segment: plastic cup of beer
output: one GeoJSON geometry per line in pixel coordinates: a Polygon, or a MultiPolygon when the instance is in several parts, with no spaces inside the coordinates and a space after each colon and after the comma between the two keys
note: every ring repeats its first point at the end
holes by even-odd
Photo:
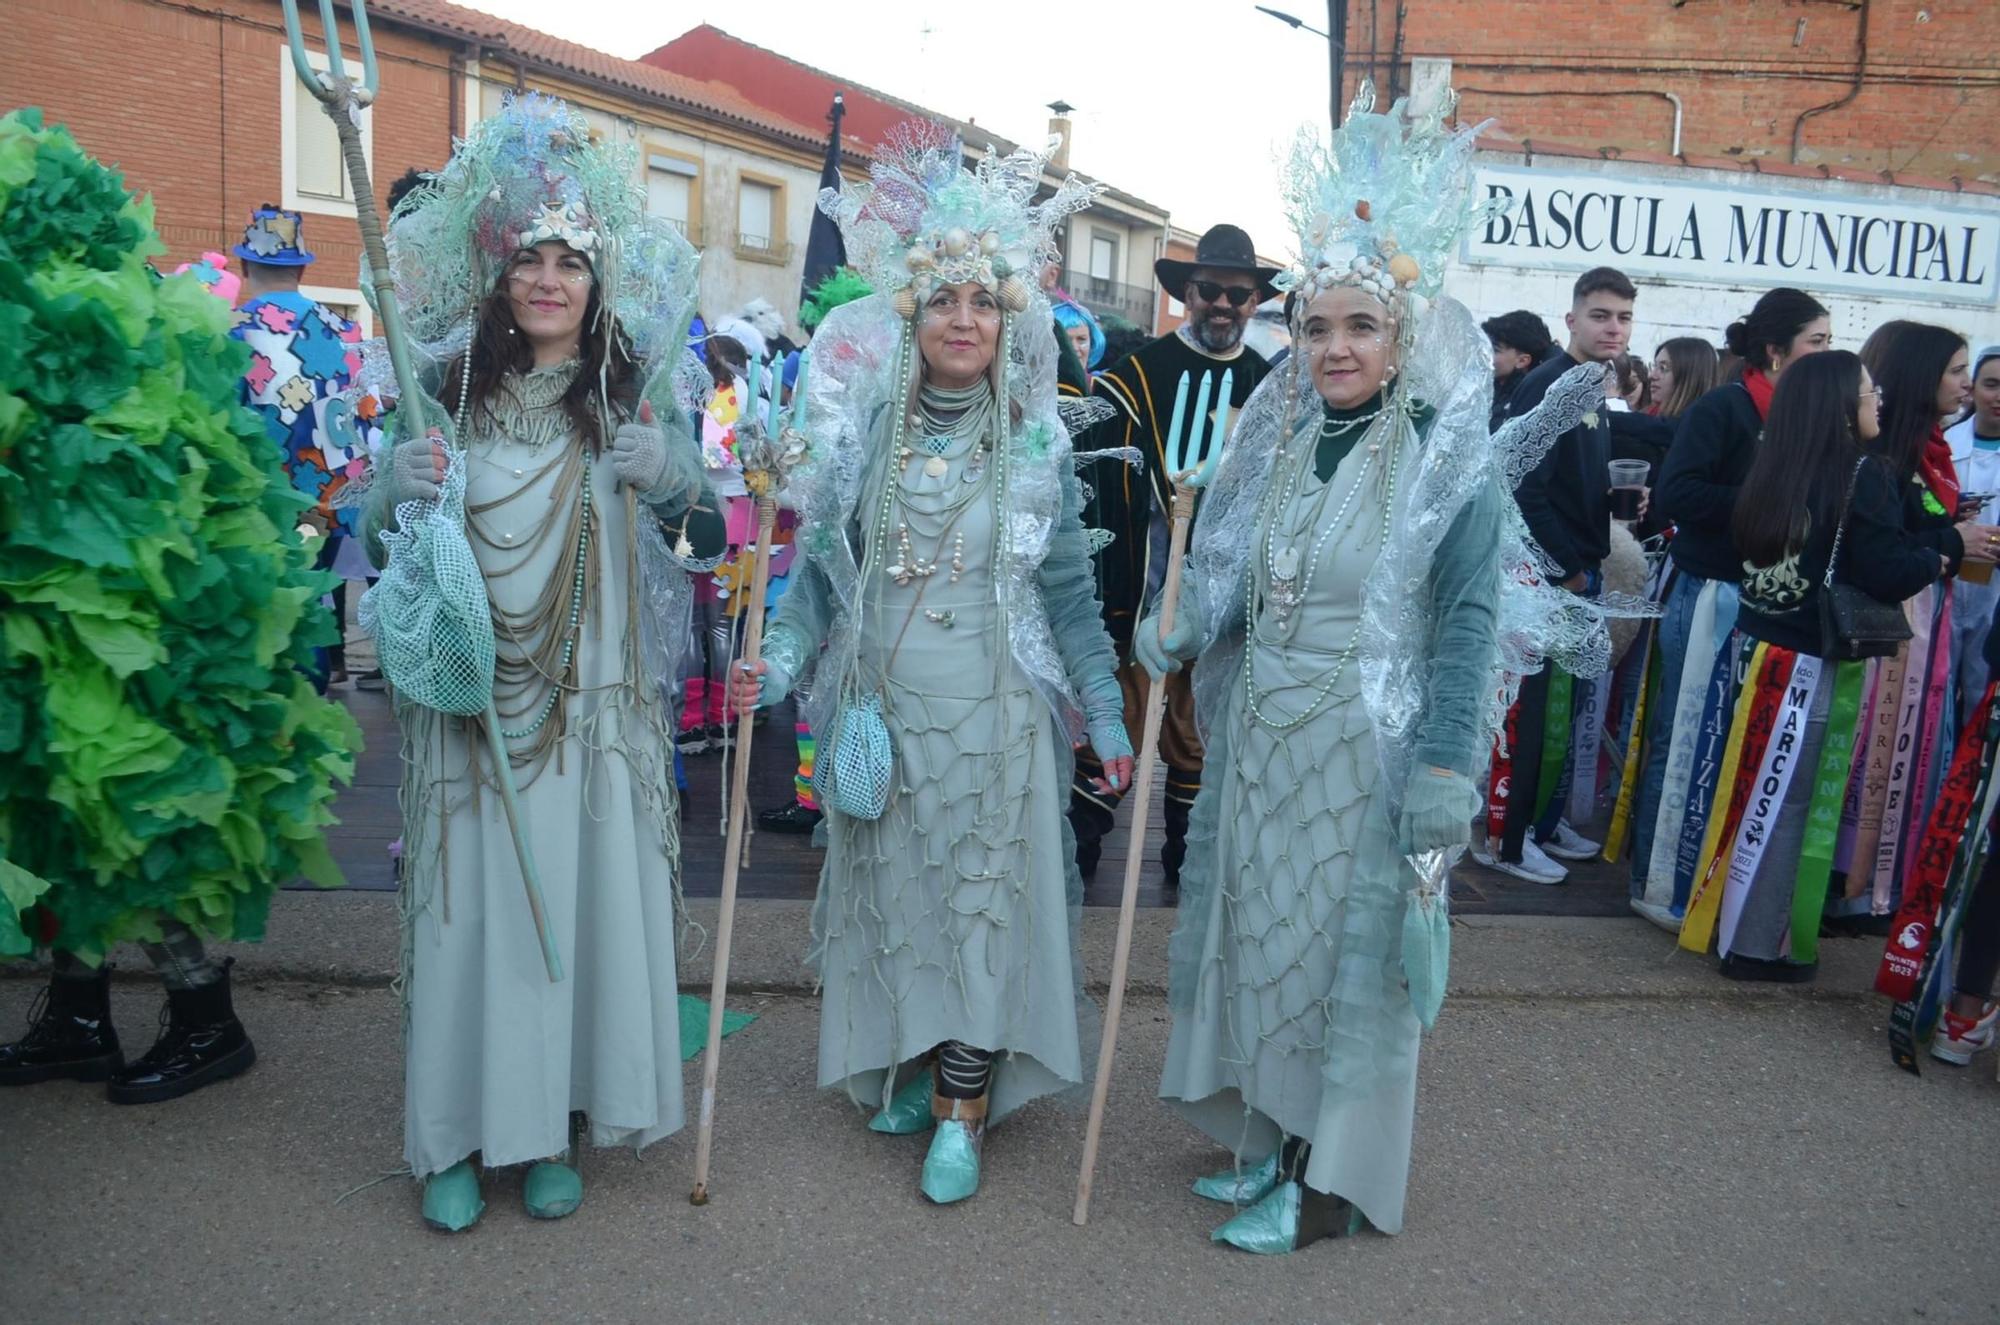
{"type": "Polygon", "coordinates": [[[1651,468],[1649,463],[1643,460],[1620,459],[1609,461],[1610,495],[1610,512],[1612,519],[1623,522],[1633,522],[1639,519],[1651,468]]]}

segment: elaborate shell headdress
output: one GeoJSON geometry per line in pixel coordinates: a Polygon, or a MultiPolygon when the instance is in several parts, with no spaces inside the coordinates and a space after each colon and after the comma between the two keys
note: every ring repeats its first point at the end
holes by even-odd
{"type": "Polygon", "coordinates": [[[1060,142],[1053,138],[1039,150],[1022,147],[1004,157],[991,147],[972,170],[964,167],[964,144],[950,129],[932,121],[899,125],[877,150],[867,180],[821,191],[819,205],[842,229],[850,263],[877,292],[888,292],[898,313],[909,319],[935,286],[976,282],[994,290],[1010,313],[1025,311],[1040,268],[1057,256],[1052,232],[1064,218],[1089,206],[1101,188],[1068,175],[1049,197],[1037,203],[1047,161],[1060,142]]]}
{"type": "Polygon", "coordinates": [[[650,368],[646,396],[665,395],[661,383],[687,359],[697,380],[700,367],[685,355],[685,332],[696,301],[698,253],[674,227],[647,215],[635,178],[635,156],[630,146],[596,142],[581,116],[559,100],[531,93],[515,97],[458,143],[448,164],[410,192],[398,208],[388,233],[392,265],[407,328],[433,383],[470,342],[477,306],[496,286],[516,250],[552,239],[564,241],[591,259],[606,320],[586,332],[607,335],[613,325],[628,337],[635,357],[650,368]]]}
{"type": "Polygon", "coordinates": [[[1298,137],[1281,180],[1282,201],[1299,241],[1298,261],[1273,281],[1280,289],[1298,291],[1302,301],[1331,286],[1348,285],[1372,294],[1388,308],[1405,346],[1442,284],[1445,265],[1466,227],[1480,219],[1487,207],[1468,203],[1474,146],[1483,125],[1449,129],[1444,122],[1456,106],[1456,94],[1447,88],[1434,96],[1398,100],[1386,114],[1376,114],[1373,84],[1363,83],[1330,146],[1306,131],[1298,137]]]}

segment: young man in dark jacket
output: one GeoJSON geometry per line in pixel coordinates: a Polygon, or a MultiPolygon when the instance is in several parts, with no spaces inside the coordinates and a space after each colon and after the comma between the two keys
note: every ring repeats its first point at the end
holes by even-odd
{"type": "MultiPolygon", "coordinates": [[[[1574,593],[1595,596],[1601,589],[1600,564],[1609,551],[1609,427],[1607,411],[1598,410],[1558,438],[1541,461],[1518,485],[1514,495],[1543,559],[1542,573],[1574,593]]],[[[1544,731],[1561,728],[1565,752],[1570,749],[1571,706],[1551,702],[1552,670],[1549,666],[1522,682],[1503,837],[1474,858],[1530,882],[1549,884],[1564,882],[1566,871],[1555,859],[1582,860],[1596,856],[1600,845],[1583,837],[1561,819],[1571,773],[1567,760],[1545,767],[1541,757],[1544,731]],[[1534,810],[1544,785],[1554,788],[1540,817],[1534,810]]],[[[1508,417],[1524,414],[1538,405],[1556,380],[1579,363],[1608,363],[1629,347],[1636,290],[1625,274],[1607,267],[1586,271],[1574,285],[1566,350],[1529,371],[1509,400],[1508,417]]],[[[1593,678],[1576,678],[1572,693],[1593,678]]]]}

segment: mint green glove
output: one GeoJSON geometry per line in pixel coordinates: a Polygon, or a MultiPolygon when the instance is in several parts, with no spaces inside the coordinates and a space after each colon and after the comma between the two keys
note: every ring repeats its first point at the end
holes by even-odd
{"type": "Polygon", "coordinates": [[[1157,683],[1167,674],[1180,670],[1183,662],[1195,656],[1198,641],[1195,613],[1184,609],[1190,605],[1184,602],[1183,609],[1176,612],[1174,626],[1163,640],[1158,614],[1147,616],[1134,631],[1132,655],[1157,683]]]}
{"type": "Polygon", "coordinates": [[[1407,855],[1430,850],[1469,845],[1472,835],[1470,823],[1481,807],[1479,794],[1467,777],[1449,770],[1432,767],[1418,770],[1408,782],[1397,837],[1399,850],[1407,855]]]}

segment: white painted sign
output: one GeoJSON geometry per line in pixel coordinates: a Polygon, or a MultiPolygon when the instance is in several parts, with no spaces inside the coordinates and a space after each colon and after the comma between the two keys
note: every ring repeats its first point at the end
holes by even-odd
{"type": "Polygon", "coordinates": [[[1776,286],[1989,305],[2000,301],[2000,206],[1977,209],[1766,188],[1670,183],[1618,175],[1482,165],[1475,171],[1475,197],[1500,200],[1506,208],[1467,232],[1460,257],[1469,264],[1581,270],[1607,264],[1632,275],[1734,285],[1776,286]]]}

